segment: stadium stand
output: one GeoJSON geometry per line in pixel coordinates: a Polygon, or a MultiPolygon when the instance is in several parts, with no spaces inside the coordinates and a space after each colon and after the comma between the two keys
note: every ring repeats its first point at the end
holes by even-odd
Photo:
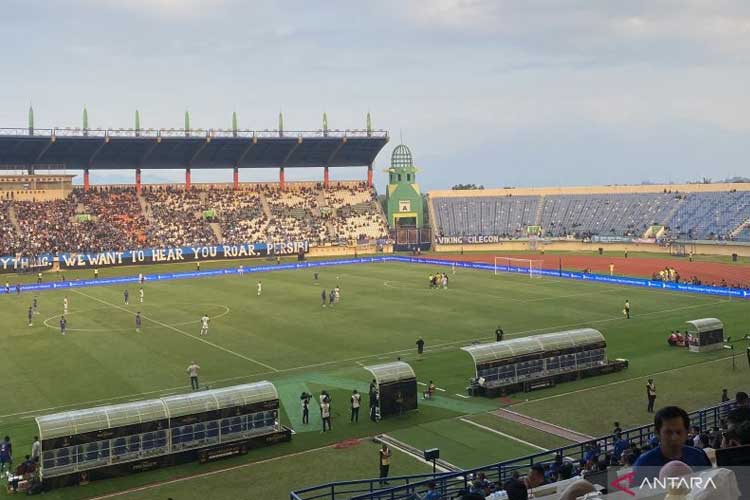
{"type": "MultiPolygon", "coordinates": [[[[610,482],[612,477],[622,477],[634,471],[633,466],[641,455],[661,445],[653,424],[624,430],[618,429],[614,433],[562,447],[472,469],[409,476],[389,477],[389,484],[384,486],[379,478],[327,483],[294,491],[290,496],[293,500],[331,499],[346,495],[369,500],[424,498],[430,490],[440,491],[442,498],[482,498],[496,500],[511,498],[526,498],[527,488],[537,498],[553,495],[549,498],[578,498],[578,495],[566,496],[562,494],[573,484],[582,480],[615,493],[610,482]],[[511,496],[515,480],[523,484],[523,496],[511,496]]],[[[703,450],[713,467],[736,466],[737,462],[729,463],[728,457],[747,451],[750,443],[750,407],[746,403],[746,393],[737,393],[737,399],[687,414],[690,421],[689,445],[703,450]]],[[[745,480],[740,482],[745,488],[749,486],[745,480]]],[[[748,461],[748,454],[743,453],[744,461],[748,461]]]]}
{"type": "Polygon", "coordinates": [[[322,245],[329,240],[330,233],[327,225],[321,216],[319,201],[322,192],[319,186],[301,185],[292,185],[285,190],[281,190],[278,186],[266,186],[263,193],[268,202],[272,216],[267,232],[268,240],[276,242],[289,241],[306,237],[312,244],[322,245]]]}
{"type": "Polygon", "coordinates": [[[544,201],[540,223],[546,236],[558,237],[571,235],[580,239],[594,235],[641,237],[651,225],[662,223],[678,201],[673,194],[661,193],[648,194],[634,193],[629,194],[591,195],[582,196],[570,195],[544,197],[544,201]]]}
{"type": "Polygon", "coordinates": [[[216,219],[220,225],[223,243],[241,243],[265,240],[265,234],[269,221],[263,209],[260,192],[253,190],[234,191],[228,188],[209,190],[207,194],[207,205],[216,212],[216,219]]]}
{"type": "Polygon", "coordinates": [[[4,255],[8,255],[20,248],[20,239],[15,227],[11,219],[10,212],[11,202],[3,199],[0,203],[0,232],[3,236],[0,240],[0,254],[4,255]]]}
{"type": "Polygon", "coordinates": [[[331,209],[331,222],[333,226],[335,237],[340,241],[378,239],[387,238],[387,228],[385,220],[377,204],[375,193],[363,183],[352,185],[339,185],[335,188],[325,190],[325,198],[327,206],[331,209]]]}
{"type": "Polygon", "coordinates": [[[518,197],[506,196],[504,197],[461,198],[455,199],[448,198],[442,199],[436,199],[434,208],[438,226],[438,234],[445,236],[476,235],[492,234],[508,238],[525,237],[527,226],[533,225],[538,205],[540,201],[540,197],[518,197]]]}
{"type": "MultiPolygon", "coordinates": [[[[681,238],[710,240],[717,239],[730,239],[730,233],[741,224],[745,223],[750,215],[750,192],[743,191],[741,192],[732,192],[692,193],[684,196],[678,208],[671,219],[667,220],[666,224],[671,230],[672,234],[681,238]]],[[[747,232],[733,239],[742,239],[749,240],[747,232]]]]}
{"type": "Polygon", "coordinates": [[[540,226],[544,237],[585,239],[594,236],[609,236],[642,238],[653,225],[664,226],[667,236],[673,239],[750,241],[750,231],[747,226],[750,215],[750,191],[710,191],[690,192],[665,190],[652,192],[621,192],[560,193],[564,188],[555,193],[517,196],[496,189],[497,195],[474,193],[463,196],[459,193],[448,196],[436,192],[429,197],[433,207],[435,234],[442,236],[496,236],[509,239],[526,237],[528,226],[540,226]]]}
{"type": "Polygon", "coordinates": [[[181,186],[144,186],[139,196],[134,187],[98,186],[87,191],[76,189],[64,199],[47,201],[1,200],[0,205],[1,255],[36,255],[49,252],[97,252],[127,249],[267,241],[308,240],[312,246],[387,238],[387,226],[374,190],[359,182],[343,182],[327,188],[315,183],[288,183],[285,190],[277,184],[247,184],[237,191],[226,185],[211,185],[199,186],[187,191],[181,186]]]}
{"type": "Polygon", "coordinates": [[[148,243],[153,246],[168,247],[185,246],[191,244],[199,244],[204,245],[218,243],[215,235],[208,223],[203,216],[203,212],[209,208],[206,203],[207,193],[201,190],[187,190],[171,187],[143,189],[144,197],[151,213],[151,222],[146,232],[148,243]]]}

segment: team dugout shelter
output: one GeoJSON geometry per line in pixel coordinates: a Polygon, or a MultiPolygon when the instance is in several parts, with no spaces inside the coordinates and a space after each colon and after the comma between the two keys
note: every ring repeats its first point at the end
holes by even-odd
{"type": "Polygon", "coordinates": [[[469,395],[526,392],[536,389],[553,386],[557,383],[620,370],[627,368],[628,362],[620,359],[612,361],[607,359],[605,338],[599,331],[591,328],[585,328],[520,338],[485,344],[467,346],[460,348],[471,356],[475,366],[475,375],[468,389],[469,395]]]}
{"type": "Polygon", "coordinates": [[[703,318],[685,322],[689,327],[687,329],[689,349],[692,352],[707,352],[722,349],[724,344],[724,325],[718,318],[703,318]]]}
{"type": "Polygon", "coordinates": [[[375,381],[379,395],[378,401],[381,418],[391,415],[399,415],[412,410],[416,410],[418,406],[418,398],[417,381],[415,373],[410,365],[401,361],[368,366],[363,368],[370,372],[375,381]]]}
{"type": "Polygon", "coordinates": [[[187,113],[185,129],[160,129],[140,128],[138,118],[134,129],[89,129],[85,119],[83,128],[35,128],[33,124],[33,110],[30,110],[28,128],[0,128],[0,170],[25,170],[32,174],[37,170],[82,170],[85,191],[90,187],[90,172],[98,170],[134,170],[135,189],[140,191],[143,170],[185,169],[185,189],[191,188],[191,173],[193,169],[233,169],[233,186],[239,189],[239,169],[278,168],[281,188],[285,187],[285,168],[324,168],[323,185],[329,186],[329,168],[367,166],[367,184],[372,187],[372,164],[389,139],[387,131],[372,129],[368,113],[367,129],[328,130],[326,117],[321,130],[285,131],[281,115],[277,130],[240,130],[235,126],[231,129],[191,129],[187,113]]]}
{"type": "Polygon", "coordinates": [[[109,478],[195,460],[204,462],[223,457],[243,454],[251,449],[291,440],[291,430],[279,424],[279,396],[272,382],[263,381],[254,383],[128,403],[58,413],[35,418],[41,443],[40,475],[46,489],[87,483],[91,480],[109,478]]]}

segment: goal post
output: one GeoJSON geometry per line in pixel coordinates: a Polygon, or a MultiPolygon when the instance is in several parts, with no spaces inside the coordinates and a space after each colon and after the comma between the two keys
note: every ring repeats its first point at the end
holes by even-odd
{"type": "Polygon", "coordinates": [[[509,272],[521,274],[526,274],[530,277],[535,278],[541,278],[542,276],[543,260],[537,260],[496,256],[494,258],[494,271],[495,275],[502,273],[509,272]]]}

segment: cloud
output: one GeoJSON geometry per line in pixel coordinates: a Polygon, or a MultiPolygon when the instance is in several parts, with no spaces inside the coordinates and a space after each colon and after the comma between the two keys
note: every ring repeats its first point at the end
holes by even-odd
{"type": "Polygon", "coordinates": [[[208,11],[212,11],[222,7],[230,1],[228,0],[81,0],[85,7],[90,8],[105,8],[111,10],[123,10],[146,16],[155,16],[161,18],[167,18],[182,19],[199,17],[208,11]]]}

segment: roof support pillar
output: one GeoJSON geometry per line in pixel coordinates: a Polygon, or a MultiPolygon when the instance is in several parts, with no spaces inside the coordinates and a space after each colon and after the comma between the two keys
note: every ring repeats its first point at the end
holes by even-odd
{"type": "Polygon", "coordinates": [[[135,173],[135,185],[136,191],[139,195],[141,192],[141,170],[140,168],[136,168],[135,173]]]}
{"type": "Polygon", "coordinates": [[[88,192],[90,188],[90,176],[89,169],[87,168],[85,169],[84,170],[84,192],[88,192]]]}
{"type": "Polygon", "coordinates": [[[281,190],[285,189],[285,176],[284,167],[280,167],[279,174],[279,182],[281,190]]]}
{"type": "Polygon", "coordinates": [[[186,167],[185,172],[185,190],[188,191],[191,189],[191,169],[186,167]]]}
{"type": "Polygon", "coordinates": [[[373,186],[373,169],[372,165],[368,165],[367,176],[367,184],[368,188],[372,188],[373,186]]]}
{"type": "Polygon", "coordinates": [[[324,168],[324,175],[323,182],[324,188],[328,188],[330,179],[329,178],[329,168],[330,167],[326,166],[324,168]]]}
{"type": "Polygon", "coordinates": [[[236,165],[233,169],[233,188],[235,191],[239,189],[239,170],[237,166],[236,165]]]}

